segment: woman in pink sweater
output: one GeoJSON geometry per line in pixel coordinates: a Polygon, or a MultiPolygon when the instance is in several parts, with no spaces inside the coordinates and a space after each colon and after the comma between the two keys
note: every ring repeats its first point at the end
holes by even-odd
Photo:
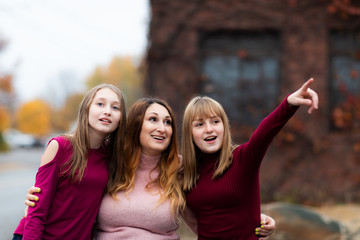
{"type": "Polygon", "coordinates": [[[127,127],[125,147],[126,165],[125,177],[115,184],[113,190],[103,198],[95,228],[95,239],[180,239],[176,232],[178,226],[177,221],[178,215],[185,207],[185,198],[182,191],[179,170],[181,164],[177,150],[177,137],[173,112],[165,102],[158,99],[144,98],[137,101],[129,110],[127,121],[127,127]]]}
{"type": "MultiPolygon", "coordinates": [[[[178,170],[182,168],[182,162],[178,155],[176,126],[173,111],[164,101],[152,98],[144,98],[137,101],[129,110],[127,119],[125,149],[126,163],[124,175],[118,174],[115,181],[109,185],[109,192],[103,198],[94,229],[94,239],[140,239],[157,240],[166,239],[179,239],[177,232],[179,219],[183,214],[185,207],[185,198],[182,188],[182,172],[178,170]]],[[[190,214],[185,216],[192,229],[196,229],[196,220],[189,218],[190,214]]],[[[266,236],[272,232],[261,228],[266,236]]],[[[270,221],[268,217],[264,216],[265,221],[270,221]]],[[[270,229],[274,229],[274,223],[271,224],[270,229]]]]}
{"type": "Polygon", "coordinates": [[[198,239],[229,239],[258,240],[258,231],[254,231],[260,224],[260,206],[259,173],[261,162],[269,145],[275,136],[301,105],[309,106],[309,113],[318,108],[318,96],[310,87],[314,79],[310,79],[298,90],[287,97],[278,108],[262,121],[251,137],[249,141],[239,146],[232,143],[228,119],[221,105],[216,101],[208,97],[196,97],[191,100],[185,109],[183,121],[182,144],[182,150],[184,165],[184,190],[186,194],[187,205],[192,211],[198,221],[198,239]]]}

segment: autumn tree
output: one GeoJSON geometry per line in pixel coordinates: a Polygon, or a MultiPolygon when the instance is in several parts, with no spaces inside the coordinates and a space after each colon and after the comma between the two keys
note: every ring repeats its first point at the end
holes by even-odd
{"type": "Polygon", "coordinates": [[[49,105],[45,102],[39,99],[37,99],[23,104],[18,110],[16,114],[16,121],[17,127],[21,132],[32,134],[38,137],[43,137],[50,133],[51,129],[51,124],[50,117],[51,111],[49,105]]]}
{"type": "Polygon", "coordinates": [[[6,129],[10,127],[10,120],[11,122],[10,114],[7,108],[3,107],[0,103],[0,132],[2,132],[6,129]]]}
{"type": "Polygon", "coordinates": [[[142,95],[143,91],[143,77],[138,68],[134,63],[134,59],[130,57],[114,57],[110,63],[107,67],[97,67],[91,75],[87,79],[86,84],[89,89],[101,83],[109,83],[119,87],[124,94],[126,99],[127,104],[130,105],[138,99],[142,95]]]}
{"type": "Polygon", "coordinates": [[[88,88],[89,89],[104,82],[106,78],[105,70],[101,67],[99,66],[97,67],[96,67],[92,74],[87,78],[86,84],[88,88]]]}
{"type": "Polygon", "coordinates": [[[10,127],[10,114],[8,110],[0,104],[0,151],[4,151],[8,150],[8,147],[3,138],[3,134],[2,134],[4,130],[10,127]]]}
{"type": "MultiPolygon", "coordinates": [[[[6,72],[2,69],[0,67],[0,104],[7,106],[12,106],[12,103],[14,99],[13,79],[13,78],[12,74],[6,72]]],[[[7,44],[7,42],[0,37],[0,52],[4,49],[7,44]]]]}
{"type": "Polygon", "coordinates": [[[71,126],[74,122],[76,120],[79,107],[84,95],[83,93],[76,93],[71,95],[65,100],[65,101],[64,105],[59,109],[53,109],[51,115],[51,123],[53,130],[57,131],[58,132],[67,132],[70,130],[71,126]]]}
{"type": "MultiPolygon", "coordinates": [[[[13,105],[15,94],[14,95],[13,84],[13,78],[11,74],[4,72],[0,67],[0,151],[3,151],[8,149],[7,145],[4,140],[3,137],[3,132],[5,129],[10,127],[11,123],[11,112],[13,109],[13,105]]],[[[3,38],[0,38],[0,52],[4,49],[7,43],[3,38]]]]}
{"type": "Polygon", "coordinates": [[[2,135],[3,131],[11,126],[11,115],[9,110],[5,105],[9,106],[7,103],[9,99],[6,95],[11,94],[12,90],[12,88],[10,80],[10,76],[3,77],[5,78],[0,77],[0,95],[1,99],[0,104],[0,151],[6,149],[5,144],[3,141],[2,135]]]}

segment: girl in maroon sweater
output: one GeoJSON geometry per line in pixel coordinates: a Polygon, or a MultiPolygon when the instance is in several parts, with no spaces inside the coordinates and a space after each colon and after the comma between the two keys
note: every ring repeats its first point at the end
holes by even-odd
{"type": "Polygon", "coordinates": [[[182,151],[184,167],[184,188],[187,204],[197,219],[198,225],[198,239],[234,239],[257,240],[259,232],[253,230],[260,226],[260,204],[259,175],[260,165],[265,153],[273,138],[293,115],[301,104],[309,107],[308,114],[318,107],[318,96],[309,86],[313,83],[313,79],[309,79],[300,89],[290,95],[267,117],[261,123],[251,137],[249,141],[239,146],[232,143],[228,119],[222,106],[214,100],[208,97],[194,97],[187,106],[184,113],[182,135],[182,151]]]}
{"type": "Polygon", "coordinates": [[[108,176],[112,176],[123,169],[123,144],[126,120],[126,112],[123,94],[118,88],[110,84],[101,84],[88,91],[80,105],[76,129],[71,133],[51,139],[42,157],[39,169],[37,173],[35,185],[41,188],[42,192],[38,192],[32,197],[42,199],[35,208],[30,208],[27,217],[23,218],[14,233],[13,239],[75,239],[84,240],[91,239],[93,225],[104,193],[107,188],[108,176]]]}

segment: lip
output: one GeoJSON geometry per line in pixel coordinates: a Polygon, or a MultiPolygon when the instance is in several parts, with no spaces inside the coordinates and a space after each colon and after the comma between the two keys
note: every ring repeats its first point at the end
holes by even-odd
{"type": "Polygon", "coordinates": [[[162,142],[165,141],[166,137],[161,135],[151,135],[152,139],[153,139],[158,142],[162,142]]]}
{"type": "Polygon", "coordinates": [[[108,118],[103,118],[99,119],[100,121],[101,122],[106,124],[110,124],[113,122],[108,118]]]}
{"type": "Polygon", "coordinates": [[[205,143],[212,144],[212,143],[216,142],[216,141],[218,137],[214,135],[210,136],[208,136],[203,139],[205,143]]]}

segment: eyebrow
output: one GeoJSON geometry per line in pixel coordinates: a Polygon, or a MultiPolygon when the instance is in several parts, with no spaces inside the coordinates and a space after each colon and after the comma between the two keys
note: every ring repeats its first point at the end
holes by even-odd
{"type": "MultiPolygon", "coordinates": [[[[152,114],[157,115],[155,116],[159,116],[160,115],[156,112],[150,112],[145,116],[148,116],[152,114]]],[[[171,116],[170,115],[166,115],[165,118],[170,118],[171,120],[171,116]]]]}
{"type": "MultiPolygon", "coordinates": [[[[94,98],[94,100],[106,100],[106,98],[101,97],[98,97],[94,98]]],[[[114,101],[110,102],[113,103],[120,104],[120,101],[114,101]]]]}
{"type": "Polygon", "coordinates": [[[204,118],[202,117],[198,117],[193,120],[194,121],[202,121],[207,118],[213,119],[216,118],[221,118],[219,116],[215,115],[207,117],[204,118]]]}
{"type": "Polygon", "coordinates": [[[158,115],[158,113],[154,112],[150,112],[146,115],[152,115],[150,114],[158,115]]]}

